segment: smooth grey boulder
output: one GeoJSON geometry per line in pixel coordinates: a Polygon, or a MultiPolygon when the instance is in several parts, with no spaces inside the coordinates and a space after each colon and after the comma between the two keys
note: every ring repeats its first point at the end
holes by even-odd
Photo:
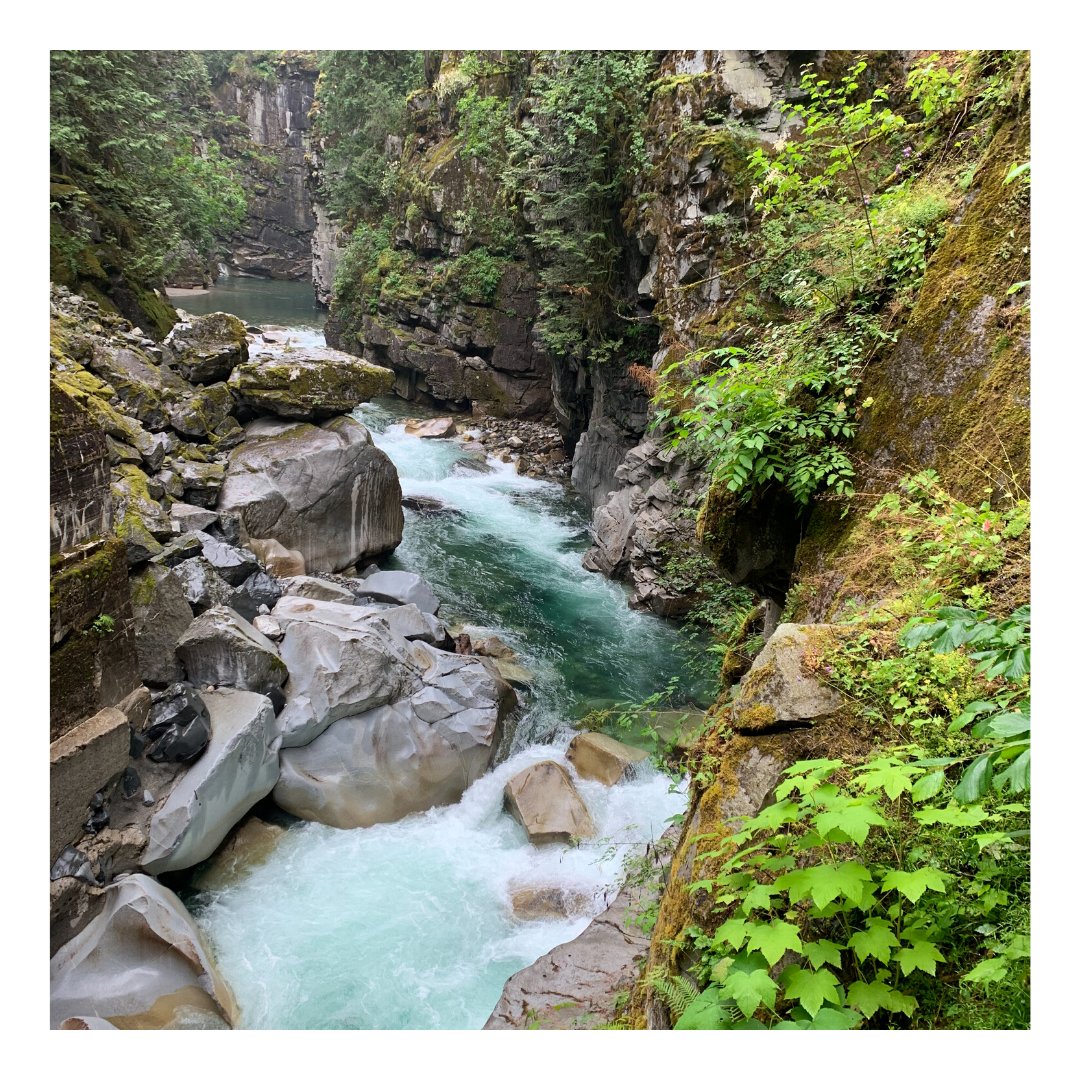
{"type": "Polygon", "coordinates": [[[150,823],[149,842],[143,857],[143,868],[153,874],[184,869],[209,857],[248,810],[272,790],[279,777],[280,726],[267,696],[239,690],[222,689],[201,693],[211,718],[211,741],[199,759],[182,776],[150,823]]]}
{"type": "Polygon", "coordinates": [[[436,617],[421,611],[413,604],[395,606],[357,605],[350,594],[350,602],[346,603],[289,595],[284,595],[273,609],[273,615],[283,628],[296,621],[326,624],[344,630],[361,629],[373,621],[381,622],[394,634],[409,641],[421,640],[440,647],[449,634],[446,625],[436,617]]]}
{"type": "Polygon", "coordinates": [[[455,802],[488,767],[501,737],[502,721],[517,701],[512,689],[485,666],[483,659],[440,652],[418,641],[410,646],[413,662],[423,671],[421,685],[409,697],[355,716],[339,719],[308,745],[281,751],[281,778],[273,793],[277,804],[296,816],[342,828],[364,827],[455,802]]]}
{"type": "Polygon", "coordinates": [[[284,591],[285,595],[342,603],[347,605],[355,603],[355,595],[348,589],[333,582],[305,575],[298,575],[284,581],[284,591]]]}
{"type": "Polygon", "coordinates": [[[183,678],[183,669],[176,657],[177,644],[195,616],[187,600],[181,579],[168,567],[151,563],[142,573],[130,579],[131,595],[136,647],[139,663],[139,674],[142,682],[157,685],[165,685],[183,678]]]}
{"type": "Polygon", "coordinates": [[[284,596],[272,613],[286,633],[279,646],[282,659],[292,674],[286,690],[286,706],[281,715],[284,748],[306,745],[340,718],[359,714],[409,695],[421,679],[406,642],[381,622],[359,618],[352,622],[334,610],[326,621],[290,617],[288,601],[320,606],[332,608],[351,612],[350,606],[284,596]]]}
{"type": "Polygon", "coordinates": [[[58,950],[50,964],[50,1023],[52,1028],[221,1029],[233,1027],[238,1013],[230,990],[217,970],[201,932],[176,895],[149,876],[135,873],[121,878],[104,889],[104,909],[78,935],[58,950]]]}
{"type": "Polygon", "coordinates": [[[217,506],[239,514],[248,536],[275,539],[286,548],[299,550],[309,571],[336,571],[392,550],[400,543],[404,521],[399,480],[391,460],[374,445],[365,426],[345,415],[316,426],[272,420],[255,421],[246,428],[247,438],[230,456],[227,474],[217,506]]]}
{"type": "Polygon", "coordinates": [[[189,680],[196,685],[228,686],[263,694],[269,693],[272,687],[280,687],[288,677],[289,671],[272,642],[230,608],[218,606],[208,610],[193,621],[179,640],[177,654],[187,670],[189,680]]]}
{"type": "Polygon", "coordinates": [[[440,602],[428,583],[417,574],[404,571],[377,571],[364,578],[361,587],[363,593],[377,600],[382,600],[397,604],[415,604],[420,610],[434,615],[438,613],[440,602]]]}
{"type": "Polygon", "coordinates": [[[510,779],[504,789],[504,806],[525,829],[531,844],[541,844],[556,842],[568,843],[578,839],[592,837],[596,832],[596,827],[567,770],[556,761],[546,760],[532,765],[510,779]]]}

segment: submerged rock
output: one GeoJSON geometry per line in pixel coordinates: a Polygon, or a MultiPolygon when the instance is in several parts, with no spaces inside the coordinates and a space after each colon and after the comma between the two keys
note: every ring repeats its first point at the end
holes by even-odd
{"type": "Polygon", "coordinates": [[[299,550],[309,571],[336,571],[392,550],[400,543],[403,526],[400,485],[392,461],[373,444],[366,427],[349,417],[338,417],[319,426],[260,420],[248,426],[248,439],[232,453],[217,508],[238,513],[249,536],[275,539],[286,548],[299,550]]]}
{"type": "Polygon", "coordinates": [[[504,806],[525,829],[529,839],[534,845],[555,842],[567,843],[594,836],[597,830],[588,810],[577,791],[566,769],[555,761],[547,760],[533,764],[510,779],[504,788],[504,806]]]}
{"type": "Polygon", "coordinates": [[[587,913],[592,903],[591,895],[581,890],[564,888],[560,885],[534,887],[519,887],[510,893],[511,910],[515,918],[526,920],[575,918],[587,913]]]}
{"type": "Polygon", "coordinates": [[[279,726],[269,697],[245,691],[222,689],[202,693],[210,718],[212,734],[204,755],[185,772],[150,822],[149,839],[142,866],[152,874],[189,868],[211,855],[236,823],[275,786],[279,773],[278,752],[280,745],[279,726]]]}
{"type": "Polygon", "coordinates": [[[176,895],[146,874],[128,875],[104,889],[104,909],[73,939],[59,949],[51,963],[50,1022],[52,1028],[231,1028],[237,1011],[230,990],[218,972],[199,929],[176,895]]]}

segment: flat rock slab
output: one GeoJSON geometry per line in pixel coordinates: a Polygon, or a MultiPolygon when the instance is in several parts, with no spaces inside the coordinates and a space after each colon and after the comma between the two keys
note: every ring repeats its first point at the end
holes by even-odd
{"type": "Polygon", "coordinates": [[[176,895],[149,876],[133,873],[104,889],[104,909],[80,934],[58,950],[51,963],[51,1027],[56,1028],[177,1028],[216,1029],[232,1027],[237,1012],[230,991],[217,971],[199,929],[176,895]]]}
{"type": "Polygon", "coordinates": [[[800,624],[786,623],[778,626],[739,684],[739,692],[732,706],[732,726],[736,732],[752,734],[786,727],[793,724],[808,725],[834,714],[843,706],[843,700],[839,693],[805,671],[804,660],[810,652],[831,646],[846,629],[830,624],[800,624]]]}
{"type": "Polygon", "coordinates": [[[545,760],[530,766],[510,779],[504,789],[504,806],[525,829],[531,842],[537,844],[556,842],[568,843],[575,839],[593,837],[597,831],[588,810],[577,791],[567,770],[555,761],[545,760]]]}
{"type": "Polygon", "coordinates": [[[293,419],[321,419],[349,412],[359,404],[390,391],[395,376],[392,370],[371,364],[355,356],[328,348],[262,354],[251,362],[238,365],[229,377],[229,388],[237,399],[255,410],[293,419]]]}
{"type": "Polygon", "coordinates": [[[355,595],[348,589],[333,582],[318,578],[304,575],[297,575],[284,582],[284,591],[286,595],[339,603],[348,605],[355,602],[355,595]]]}
{"type": "Polygon", "coordinates": [[[429,584],[416,574],[405,571],[378,571],[365,577],[359,585],[362,594],[377,600],[398,604],[415,604],[420,610],[434,615],[438,613],[440,602],[429,584]]]}
{"type": "Polygon", "coordinates": [[[645,751],[625,745],[610,737],[598,732],[588,732],[577,735],[571,742],[567,752],[567,758],[582,779],[599,781],[609,786],[632,777],[636,766],[647,760],[649,756],[645,751]]]}
{"type": "Polygon", "coordinates": [[[269,794],[279,777],[280,728],[268,697],[248,692],[228,689],[204,692],[202,698],[210,714],[212,732],[210,742],[201,757],[181,777],[151,821],[148,846],[143,858],[143,868],[154,874],[187,868],[212,855],[236,823],[262,798],[269,794]]]}
{"type": "Polygon", "coordinates": [[[640,964],[649,948],[649,937],[637,927],[626,923],[637,910],[644,894],[639,890],[623,890],[608,909],[599,916],[575,939],[559,946],[507,980],[498,1003],[484,1026],[484,1030],[541,1028],[562,1030],[598,1027],[614,1019],[613,999],[620,991],[629,991],[638,977],[640,964]]]}

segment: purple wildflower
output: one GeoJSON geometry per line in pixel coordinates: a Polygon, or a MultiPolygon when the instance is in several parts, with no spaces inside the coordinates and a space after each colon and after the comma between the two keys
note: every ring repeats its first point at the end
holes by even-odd
{"type": "Polygon", "coordinates": [[[905,158],[910,158],[913,152],[912,147],[910,146],[905,146],[902,151],[902,156],[905,158]]]}

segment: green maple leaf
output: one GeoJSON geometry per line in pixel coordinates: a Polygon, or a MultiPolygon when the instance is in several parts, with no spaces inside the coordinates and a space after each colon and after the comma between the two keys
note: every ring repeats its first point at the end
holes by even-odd
{"type": "Polygon", "coordinates": [[[756,909],[772,910],[772,898],[778,891],[778,885],[756,884],[748,890],[743,899],[742,908],[743,912],[748,914],[756,909]]]}
{"type": "Polygon", "coordinates": [[[894,763],[880,762],[868,768],[860,776],[858,781],[861,787],[868,791],[883,789],[890,799],[895,800],[901,794],[912,789],[911,775],[918,770],[911,766],[902,766],[894,763]]]}
{"type": "Polygon", "coordinates": [[[868,929],[853,933],[846,947],[854,950],[860,961],[872,955],[883,963],[889,963],[892,947],[899,945],[899,941],[886,921],[879,918],[870,918],[868,922],[868,929]]]}
{"type": "Polygon", "coordinates": [[[826,939],[820,939],[804,943],[804,954],[813,967],[817,968],[826,963],[839,968],[842,962],[840,946],[836,943],[826,939]]]}
{"type": "Polygon", "coordinates": [[[881,1009],[892,1012],[902,1012],[909,1016],[914,1012],[917,1004],[915,998],[894,989],[880,979],[872,983],[859,981],[850,985],[847,989],[847,1003],[861,1012],[868,1018],[881,1009]]]}
{"type": "Polygon", "coordinates": [[[972,826],[977,825],[986,820],[989,813],[980,806],[959,806],[955,804],[951,804],[945,808],[937,809],[932,808],[918,811],[913,815],[916,821],[921,824],[943,824],[959,826],[972,826]]]}
{"type": "Polygon", "coordinates": [[[926,941],[918,941],[908,948],[901,948],[897,954],[902,973],[906,976],[916,969],[920,969],[931,975],[936,974],[936,961],[944,962],[945,958],[933,943],[926,941]]]}
{"type": "Polygon", "coordinates": [[[887,985],[881,982],[869,983],[860,981],[847,986],[847,1004],[861,1012],[868,1018],[872,1017],[878,1010],[883,1008],[890,1011],[889,1004],[891,990],[887,985]]]}
{"type": "Polygon", "coordinates": [[[915,871],[892,870],[888,872],[882,880],[881,887],[884,890],[895,888],[911,901],[916,903],[927,889],[943,893],[947,891],[946,878],[949,876],[933,868],[925,867],[915,871]]]}
{"type": "Polygon", "coordinates": [[[826,1000],[838,1004],[840,1003],[837,975],[827,969],[812,971],[791,964],[782,974],[781,979],[785,987],[785,997],[792,1000],[796,999],[811,1017],[815,1015],[826,1000]]]}
{"type": "Polygon", "coordinates": [[[723,986],[723,996],[733,998],[745,1016],[751,1017],[760,1004],[764,1004],[770,1008],[774,1005],[779,986],[769,977],[767,970],[761,968],[753,970],[735,970],[730,973],[723,986]]]}
{"type": "Polygon", "coordinates": [[[998,956],[980,962],[972,970],[962,977],[962,981],[969,981],[980,983],[998,982],[1004,978],[1008,972],[1008,962],[1004,957],[998,956]]]}
{"type": "Polygon", "coordinates": [[[809,896],[816,907],[820,909],[840,895],[846,896],[857,904],[861,898],[865,883],[872,880],[870,873],[861,862],[850,861],[838,865],[824,864],[810,867],[784,875],[776,880],[776,886],[787,889],[793,901],[809,896]]]}
{"type": "Polygon", "coordinates": [[[789,948],[802,953],[802,943],[796,926],[784,920],[779,919],[766,923],[751,924],[747,948],[758,950],[770,965],[776,963],[789,948]]]}
{"type": "Polygon", "coordinates": [[[865,842],[871,826],[886,824],[879,813],[870,806],[859,803],[850,803],[842,808],[827,810],[817,815],[814,825],[822,835],[827,837],[837,831],[853,842],[860,845],[865,842]]]}
{"type": "Polygon", "coordinates": [[[727,919],[715,932],[713,938],[714,947],[726,943],[736,949],[740,948],[745,940],[749,931],[747,920],[743,919],[727,919]]]}

